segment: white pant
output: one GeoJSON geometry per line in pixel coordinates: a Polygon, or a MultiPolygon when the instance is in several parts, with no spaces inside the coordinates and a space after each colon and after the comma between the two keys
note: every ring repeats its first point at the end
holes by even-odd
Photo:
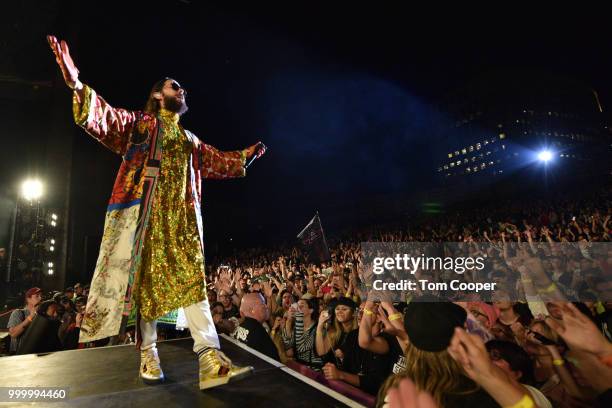
{"type": "MultiPolygon", "coordinates": [[[[220,345],[218,337],[212,317],[208,300],[206,299],[198,303],[193,304],[186,308],[184,308],[185,316],[187,320],[194,343],[193,350],[197,353],[204,348],[209,347],[220,349],[220,345]]],[[[148,321],[140,320],[140,327],[142,338],[141,351],[154,346],[157,339],[157,321],[148,321]]]]}

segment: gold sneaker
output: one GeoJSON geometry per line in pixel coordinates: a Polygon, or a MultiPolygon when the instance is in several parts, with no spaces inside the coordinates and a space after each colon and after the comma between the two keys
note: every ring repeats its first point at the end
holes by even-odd
{"type": "Polygon", "coordinates": [[[156,346],[153,346],[145,350],[141,350],[141,361],[139,375],[144,381],[149,382],[161,382],[165,380],[164,374],[161,368],[157,350],[156,346]]]}
{"type": "Polygon", "coordinates": [[[225,354],[219,350],[212,348],[208,348],[198,353],[199,365],[199,384],[200,390],[211,388],[244,378],[253,372],[253,367],[250,366],[244,367],[235,366],[225,354]]]}

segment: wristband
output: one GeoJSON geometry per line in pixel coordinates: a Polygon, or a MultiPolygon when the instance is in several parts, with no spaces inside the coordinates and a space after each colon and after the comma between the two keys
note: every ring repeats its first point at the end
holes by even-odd
{"type": "Polygon", "coordinates": [[[564,365],[565,361],[566,360],[560,359],[553,359],[552,363],[556,366],[560,366],[564,365]]]}
{"type": "Polygon", "coordinates": [[[370,310],[366,308],[364,308],[363,311],[365,315],[370,316],[375,314],[370,310]]]}
{"type": "Polygon", "coordinates": [[[538,290],[538,293],[550,293],[555,291],[556,289],[556,284],[553,282],[551,285],[544,289],[538,290]]]}
{"type": "Polygon", "coordinates": [[[506,408],[533,408],[535,407],[534,403],[532,399],[529,395],[525,394],[518,402],[513,405],[505,407],[506,408]]]}
{"type": "Polygon", "coordinates": [[[390,315],[388,317],[389,320],[392,321],[398,320],[402,318],[402,314],[398,312],[390,315]]]}

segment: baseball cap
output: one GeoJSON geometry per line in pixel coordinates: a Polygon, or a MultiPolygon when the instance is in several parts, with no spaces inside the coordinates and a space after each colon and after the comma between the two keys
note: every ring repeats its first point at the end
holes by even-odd
{"type": "Polygon", "coordinates": [[[38,293],[40,293],[43,291],[39,288],[37,287],[33,287],[29,289],[28,289],[25,294],[25,297],[28,298],[38,293]]]}

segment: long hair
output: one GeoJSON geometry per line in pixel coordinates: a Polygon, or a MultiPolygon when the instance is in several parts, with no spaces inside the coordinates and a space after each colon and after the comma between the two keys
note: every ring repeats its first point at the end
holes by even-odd
{"type": "MultiPolygon", "coordinates": [[[[328,334],[331,344],[332,348],[337,347],[340,340],[341,335],[344,331],[343,326],[338,320],[336,316],[333,321],[333,332],[331,329],[328,334]]],[[[349,332],[358,328],[357,322],[355,318],[355,311],[353,308],[351,311],[352,315],[351,320],[351,326],[349,332]]]]}
{"type": "Polygon", "coordinates": [[[405,353],[406,366],[401,376],[410,378],[415,384],[418,389],[430,393],[439,407],[444,407],[448,397],[452,395],[468,394],[477,391],[479,387],[467,377],[466,377],[462,368],[450,355],[446,350],[438,352],[430,352],[421,350],[409,344],[405,353]]]}
{"type": "Polygon", "coordinates": [[[379,389],[377,394],[375,408],[381,408],[388,405],[388,401],[385,401],[388,391],[392,388],[397,386],[401,380],[406,377],[404,374],[400,374],[394,375],[392,374],[386,378],[386,379],[382,384],[379,389]]]}
{"type": "Polygon", "coordinates": [[[153,94],[157,92],[161,92],[164,86],[166,81],[172,79],[167,77],[163,79],[156,82],[153,86],[151,90],[147,101],[144,108],[144,112],[150,114],[154,115],[158,113],[161,107],[159,101],[153,97],[153,94]]]}
{"type": "Polygon", "coordinates": [[[316,323],[318,319],[319,315],[319,302],[317,298],[313,298],[309,299],[304,299],[308,305],[308,308],[313,310],[311,317],[312,320],[316,323]]]}

